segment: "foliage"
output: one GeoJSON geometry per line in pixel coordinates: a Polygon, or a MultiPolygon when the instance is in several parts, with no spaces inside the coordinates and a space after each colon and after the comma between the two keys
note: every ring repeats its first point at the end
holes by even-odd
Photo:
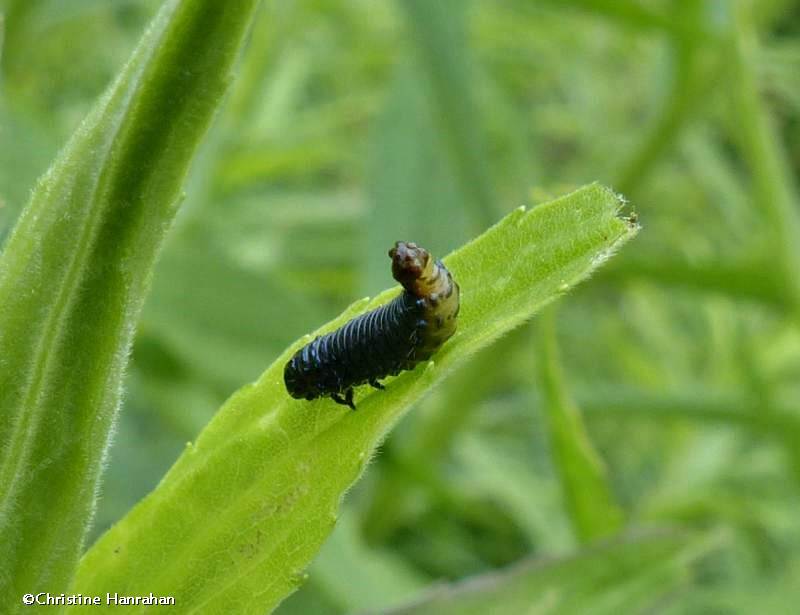
{"type": "Polygon", "coordinates": [[[226,87],[228,71],[250,19],[254,3],[239,3],[235,9],[220,11],[212,3],[188,0],[166,2],[120,75],[39,182],[5,246],[0,266],[0,351],[0,401],[2,454],[0,461],[0,558],[4,562],[0,582],[0,603],[24,609],[19,598],[36,586],[56,594],[68,589],[90,523],[101,470],[120,399],[121,381],[155,257],[175,214],[181,185],[191,158],[226,87]],[[205,39],[207,47],[197,48],[196,40],[205,39]]]}
{"type": "MultiPolygon", "coordinates": [[[[409,405],[471,355],[528,318],[539,307],[567,290],[607,259],[613,249],[633,235],[637,226],[617,217],[619,198],[606,189],[592,186],[527,212],[518,210],[444,261],[463,291],[457,333],[428,365],[386,381],[386,392],[371,392],[357,398],[359,411],[354,415],[325,398],[312,402],[292,400],[285,392],[282,369],[293,353],[312,337],[306,336],[283,352],[255,383],[244,387],[226,402],[195,443],[191,443],[154,492],[109,531],[86,553],[74,587],[85,596],[117,591],[125,595],[171,594],[184,609],[202,609],[208,612],[252,612],[276,606],[303,578],[302,572],[332,528],[341,496],[361,473],[380,441],[409,405]]],[[[331,331],[350,319],[391,299],[398,292],[394,288],[371,300],[358,301],[339,317],[315,332],[315,336],[331,331]]]]}

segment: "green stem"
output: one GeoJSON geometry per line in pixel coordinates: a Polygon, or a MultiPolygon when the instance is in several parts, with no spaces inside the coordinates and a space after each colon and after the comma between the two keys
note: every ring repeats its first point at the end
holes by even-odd
{"type": "Polygon", "coordinates": [[[583,408],[589,413],[601,416],[620,416],[665,421],[686,420],[698,423],[714,423],[738,427],[770,437],[784,448],[794,479],[800,484],[800,421],[792,409],[765,403],[757,398],[716,394],[711,391],[692,391],[681,394],[650,393],[639,391],[627,391],[618,388],[606,393],[597,390],[587,391],[579,397],[583,408]]]}
{"type": "Polygon", "coordinates": [[[562,487],[576,535],[584,542],[615,533],[623,525],[623,513],[613,496],[603,462],[595,450],[585,427],[580,411],[567,390],[566,379],[560,362],[555,323],[554,308],[550,307],[543,311],[537,322],[538,358],[543,400],[543,409],[547,422],[554,463],[560,477],[562,487]]]}
{"type": "Polygon", "coordinates": [[[730,54],[735,81],[729,88],[733,99],[734,121],[738,131],[740,149],[752,176],[754,200],[763,213],[774,236],[778,270],[794,310],[800,310],[800,213],[797,189],[773,120],[759,93],[754,64],[758,49],[751,18],[741,5],[737,17],[737,30],[730,54]]]}
{"type": "MultiPolygon", "coordinates": [[[[717,70],[704,70],[700,63],[700,41],[707,45],[714,40],[710,35],[700,35],[703,24],[700,4],[692,0],[680,0],[676,12],[684,17],[679,23],[683,28],[670,28],[669,46],[672,59],[672,76],[671,85],[662,109],[641,143],[622,167],[614,186],[624,194],[631,194],[637,189],[658,161],[673,145],[716,80],[717,70]]],[[[580,4],[607,4],[596,0],[584,1],[580,4]]]]}
{"type": "Polygon", "coordinates": [[[565,3],[561,0],[544,0],[550,3],[582,10],[613,20],[637,30],[652,30],[665,32],[682,37],[699,39],[708,37],[713,34],[704,30],[692,22],[688,22],[684,19],[677,19],[669,15],[647,8],[635,2],[621,2],[617,0],[570,0],[565,3]]]}
{"type": "Polygon", "coordinates": [[[791,302],[781,278],[771,271],[768,265],[756,262],[748,263],[735,263],[713,262],[694,264],[682,260],[665,258],[653,259],[642,258],[621,260],[597,274],[601,279],[615,282],[642,281],[667,287],[673,287],[701,293],[716,293],[733,299],[754,301],[779,311],[791,309],[791,302]]]}

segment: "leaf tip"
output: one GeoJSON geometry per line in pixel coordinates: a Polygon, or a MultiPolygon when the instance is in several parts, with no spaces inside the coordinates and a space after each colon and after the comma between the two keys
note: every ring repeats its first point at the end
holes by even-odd
{"type": "Polygon", "coordinates": [[[637,212],[632,209],[631,212],[626,215],[622,215],[621,218],[626,224],[629,230],[634,233],[638,232],[641,228],[639,221],[639,217],[637,212]]]}
{"type": "Polygon", "coordinates": [[[639,223],[639,216],[634,207],[630,205],[630,201],[622,194],[610,188],[597,184],[613,196],[617,204],[617,214],[620,219],[625,222],[629,229],[634,232],[638,231],[641,227],[639,223]]]}
{"type": "Polygon", "coordinates": [[[308,573],[303,570],[298,571],[293,571],[290,576],[290,583],[294,588],[298,588],[307,581],[309,577],[308,573]]]}

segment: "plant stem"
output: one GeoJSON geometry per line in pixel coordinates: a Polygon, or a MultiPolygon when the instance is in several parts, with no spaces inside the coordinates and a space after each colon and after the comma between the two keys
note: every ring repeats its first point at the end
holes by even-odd
{"type": "Polygon", "coordinates": [[[734,122],[738,130],[739,144],[743,156],[752,175],[754,200],[764,214],[774,236],[777,266],[794,310],[800,310],[800,217],[796,187],[773,121],[759,93],[753,64],[757,54],[757,45],[750,15],[741,6],[737,16],[737,29],[730,56],[732,61],[735,82],[730,87],[733,100],[734,122]]]}
{"type": "Polygon", "coordinates": [[[554,463],[559,472],[563,492],[576,535],[584,542],[612,534],[622,527],[623,513],[615,500],[608,481],[605,465],[595,450],[587,432],[579,409],[568,392],[562,366],[560,362],[553,307],[548,307],[537,320],[538,359],[543,398],[543,409],[547,422],[554,463]]]}

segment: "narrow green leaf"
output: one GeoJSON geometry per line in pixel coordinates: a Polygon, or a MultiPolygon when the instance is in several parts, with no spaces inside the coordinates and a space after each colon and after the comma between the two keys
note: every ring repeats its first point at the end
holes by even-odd
{"type": "Polygon", "coordinates": [[[675,592],[688,583],[690,561],[709,552],[715,542],[685,533],[652,531],[581,551],[569,557],[550,560],[532,560],[519,563],[504,571],[488,574],[434,590],[416,604],[389,611],[392,615],[419,615],[434,614],[483,615],[487,613],[533,613],[545,615],[641,613],[656,605],[665,595],[675,592]]]}
{"type": "Polygon", "coordinates": [[[581,540],[586,541],[613,534],[621,528],[623,521],[623,512],[616,502],[609,484],[605,466],[595,450],[588,435],[579,409],[567,390],[559,355],[553,308],[549,308],[540,318],[537,329],[540,373],[544,405],[556,469],[560,476],[562,489],[575,532],[581,540]]]}
{"type": "MultiPolygon", "coordinates": [[[[346,411],[326,398],[310,402],[292,400],[283,387],[283,366],[295,350],[311,339],[310,335],[288,348],[257,382],[241,389],[223,407],[194,444],[190,444],[156,490],[99,540],[83,559],[74,590],[91,595],[109,591],[135,595],[152,593],[173,595],[184,611],[215,612],[263,612],[275,606],[303,580],[303,571],[332,529],[341,497],[362,472],[379,442],[410,405],[476,351],[527,319],[542,306],[581,281],[636,232],[636,226],[618,215],[621,199],[604,187],[593,185],[527,212],[522,207],[472,242],[444,259],[463,291],[458,332],[427,365],[387,381],[386,392],[358,391],[358,412],[346,411]]],[[[398,291],[392,288],[370,301],[364,299],[315,333],[329,332],[356,315],[390,300],[398,291]]]]}
{"type": "Polygon", "coordinates": [[[436,2],[425,0],[397,0],[407,17],[411,34],[420,58],[419,67],[427,76],[429,101],[463,191],[464,206],[471,212],[474,225],[482,229],[494,219],[492,191],[483,136],[479,128],[479,115],[473,99],[469,57],[464,3],[453,0],[440,0],[436,2]]]}
{"type": "MultiPolygon", "coordinates": [[[[472,234],[467,231],[471,221],[469,209],[465,208],[462,196],[470,187],[459,188],[459,182],[449,161],[449,150],[437,131],[437,124],[432,115],[431,103],[424,95],[424,81],[405,63],[397,67],[385,106],[375,128],[370,153],[370,199],[367,222],[370,230],[364,239],[366,255],[380,254],[399,237],[414,237],[417,243],[436,253],[445,254],[463,243],[472,234]],[[449,233],[441,233],[441,228],[447,228],[449,233]]],[[[367,285],[364,292],[374,292],[385,287],[386,266],[382,259],[367,258],[365,264],[367,285]]]]}
{"type": "Polygon", "coordinates": [[[177,209],[180,187],[191,159],[229,82],[229,72],[257,0],[221,4],[207,0],[170,0],[165,3],[116,81],[83,123],[47,173],[39,181],[0,258],[0,562],[0,604],[11,613],[24,592],[64,592],[73,576],[93,510],[103,461],[120,398],[121,383],[134,329],[158,250],[177,209]]]}

